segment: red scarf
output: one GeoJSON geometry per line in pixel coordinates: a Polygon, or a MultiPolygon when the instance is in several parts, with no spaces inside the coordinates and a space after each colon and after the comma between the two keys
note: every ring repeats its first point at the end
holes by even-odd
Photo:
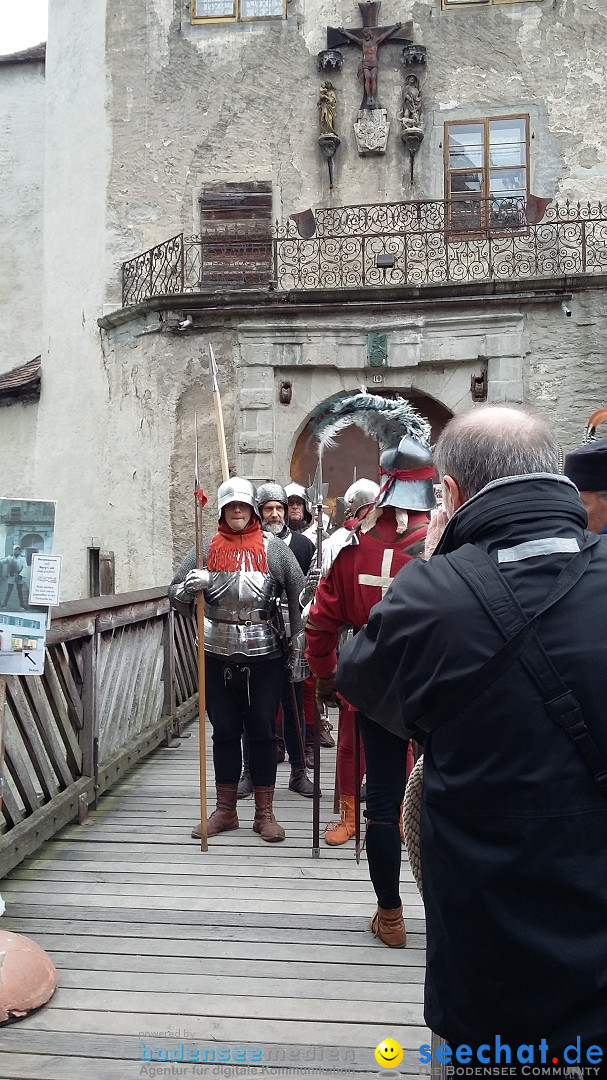
{"type": "Polygon", "coordinates": [[[230,572],[255,570],[268,573],[266,554],[262,530],[258,519],[253,515],[244,529],[238,533],[234,531],[223,521],[219,522],[218,531],[210,542],[206,567],[211,571],[225,571],[230,572]]]}

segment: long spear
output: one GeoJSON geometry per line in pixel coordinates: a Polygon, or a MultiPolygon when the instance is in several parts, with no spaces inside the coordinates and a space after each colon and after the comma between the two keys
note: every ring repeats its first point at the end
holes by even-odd
{"type": "MultiPolygon", "coordinates": [[[[313,777],[313,835],[312,858],[320,858],[320,711],[316,703],[314,714],[314,732],[313,755],[314,766],[313,777]]],[[[312,486],[307,489],[308,498],[316,506],[317,520],[316,566],[320,570],[322,566],[322,542],[323,538],[322,519],[324,501],[328,492],[328,485],[324,485],[322,481],[322,455],[319,447],[317,468],[312,486]]]]}
{"type": "MultiPolygon", "coordinates": [[[[201,852],[208,852],[207,817],[206,764],[206,732],[205,723],[206,701],[204,633],[204,593],[200,590],[196,595],[196,608],[198,659],[198,691],[200,790],[201,852]]],[[[196,413],[194,418],[195,430],[195,524],[196,568],[203,569],[203,510],[207,500],[199,484],[199,458],[197,417],[196,413]]]]}
{"type": "Polygon", "coordinates": [[[213,348],[209,341],[209,367],[212,383],[215,418],[218,437],[220,459],[222,478],[224,482],[229,479],[229,473],[226,443],[222,407],[220,393],[218,383],[218,371],[213,348]]]}

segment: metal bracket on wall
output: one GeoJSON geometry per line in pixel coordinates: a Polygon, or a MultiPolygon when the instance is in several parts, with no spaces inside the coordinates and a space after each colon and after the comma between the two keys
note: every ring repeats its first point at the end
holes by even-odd
{"type": "Polygon", "coordinates": [[[471,378],[471,397],[473,402],[484,402],[487,400],[488,388],[488,374],[487,369],[483,369],[480,375],[473,375],[471,378]]]}

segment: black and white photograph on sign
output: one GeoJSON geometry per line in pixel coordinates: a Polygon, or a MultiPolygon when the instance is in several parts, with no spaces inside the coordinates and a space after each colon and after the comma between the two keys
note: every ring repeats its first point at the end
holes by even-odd
{"type": "Polygon", "coordinates": [[[32,561],[34,554],[51,554],[53,546],[56,502],[35,500],[0,498],[0,612],[27,612],[32,610],[28,602],[32,561]]]}

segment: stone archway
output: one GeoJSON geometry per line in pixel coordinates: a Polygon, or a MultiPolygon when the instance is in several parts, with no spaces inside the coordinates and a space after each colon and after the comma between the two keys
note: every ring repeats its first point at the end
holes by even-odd
{"type": "MultiPolygon", "coordinates": [[[[377,442],[363,433],[357,426],[351,425],[338,436],[334,448],[326,450],[323,456],[323,481],[329,484],[327,502],[334,513],[336,501],[353,481],[355,468],[357,477],[378,478],[379,451],[377,442]]],[[[381,396],[387,398],[406,397],[431,424],[433,442],[452,415],[451,410],[439,401],[417,390],[386,390],[381,391],[381,396]]],[[[299,434],[292,455],[290,473],[292,480],[307,487],[311,484],[317,465],[316,446],[310,442],[311,427],[309,420],[299,434]]],[[[351,395],[342,393],[326,400],[332,400],[351,395]]]]}

